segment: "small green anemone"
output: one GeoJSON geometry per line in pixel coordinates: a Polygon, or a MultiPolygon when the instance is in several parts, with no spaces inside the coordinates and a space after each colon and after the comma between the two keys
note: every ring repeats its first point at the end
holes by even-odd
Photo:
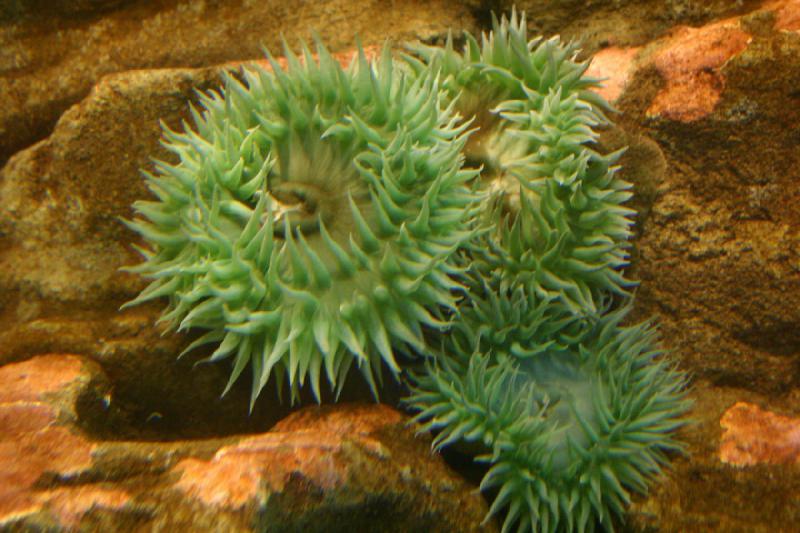
{"type": "Polygon", "coordinates": [[[253,402],[273,374],[288,382],[293,401],[307,377],[317,399],[322,371],[338,393],[354,360],[377,397],[376,379],[383,363],[395,376],[400,371],[394,349],[425,351],[422,328],[442,328],[441,310],[454,307],[460,285],[452,275],[457,271],[449,257],[473,235],[475,194],[467,185],[477,172],[462,169],[465,126],[446,101],[434,75],[411,78],[395,67],[387,45],[378,61],[368,62],[363,51],[344,70],[319,43],[316,60],[304,45],[302,60],[287,47],[288,69],[284,70],[269,56],[272,70],[256,67],[245,69],[242,82],[229,75],[223,90],[200,95],[201,111],[193,108],[194,128],[185,124],[183,134],[164,127],[164,146],[178,157],[178,163],[155,162],[155,174],[146,173],[147,184],[158,200],[134,203],[138,218],[127,223],[149,243],[141,251],[145,262],[130,269],[154,280],[130,305],[167,295],[170,303],[161,318],[170,328],[208,330],[186,350],[208,343],[220,343],[207,361],[234,358],[228,389],[249,364],[253,371],[253,402]]]}
{"type": "Polygon", "coordinates": [[[438,355],[416,379],[408,404],[419,411],[414,421],[422,422],[420,431],[437,430],[434,446],[440,448],[457,442],[476,443],[487,451],[476,459],[491,464],[481,484],[481,490],[497,489],[489,516],[506,510],[502,531],[594,531],[598,525],[613,531],[615,518],[621,518],[633,492],[642,493],[667,462],[667,453],[682,449],[673,432],[685,423],[683,417],[689,405],[685,397],[685,379],[655,345],[655,331],[647,324],[621,326],[627,307],[603,314],[599,320],[582,320],[560,313],[549,303],[538,302],[519,291],[486,291],[482,297],[476,293],[438,355]]]}
{"type": "Polygon", "coordinates": [[[623,295],[632,284],[619,272],[627,263],[626,245],[634,211],[621,205],[630,198],[630,184],[618,177],[615,164],[622,152],[601,154],[592,147],[597,137],[596,128],[609,124],[605,115],[610,106],[594,91],[599,81],[585,76],[589,63],[576,61],[577,48],[574,43],[562,44],[558,38],[528,40],[525,17],[513,11],[510,19],[493,19],[493,30],[480,41],[465,31],[464,52],[455,51],[451,36],[444,47],[413,46],[406,60],[416,74],[426,77],[431,69],[443,75],[443,85],[464,116],[474,116],[477,128],[465,148],[467,160],[483,166],[480,178],[482,189],[501,195],[502,212],[489,215],[497,230],[475,247],[486,263],[486,269],[506,279],[522,276],[531,289],[545,297],[555,296],[577,314],[597,313],[597,300],[608,291],[623,295]],[[508,225],[521,225],[523,235],[509,238],[505,225],[496,223],[504,211],[510,217],[508,225]],[[527,204],[525,220],[515,221],[516,214],[527,204]]]}

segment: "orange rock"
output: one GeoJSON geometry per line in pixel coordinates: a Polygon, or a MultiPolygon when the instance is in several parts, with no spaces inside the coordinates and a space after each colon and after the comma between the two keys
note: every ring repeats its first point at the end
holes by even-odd
{"type": "Polygon", "coordinates": [[[634,70],[634,61],[642,47],[621,48],[613,46],[602,50],[595,55],[586,73],[587,76],[602,79],[603,86],[594,90],[610,103],[615,102],[623,93],[634,70]]]}
{"type": "Polygon", "coordinates": [[[270,492],[283,492],[286,483],[294,473],[300,473],[305,479],[321,489],[330,490],[340,485],[344,478],[346,465],[336,458],[342,447],[342,440],[338,435],[322,432],[308,433],[268,433],[247,439],[235,445],[221,448],[209,462],[192,458],[181,461],[174,470],[182,475],[175,487],[208,505],[232,509],[244,507],[250,500],[255,499],[263,486],[270,492]]]}
{"type": "Polygon", "coordinates": [[[38,502],[47,506],[48,510],[59,519],[59,524],[65,527],[70,528],[77,526],[84,515],[93,508],[98,507],[109,509],[121,509],[129,502],[130,496],[126,491],[117,489],[108,489],[87,485],[61,488],[42,493],[37,497],[38,502]]]}
{"type": "Polygon", "coordinates": [[[699,28],[680,27],[655,50],[650,57],[650,61],[659,72],[665,81],[665,87],[656,95],[647,111],[648,116],[659,116],[684,122],[694,121],[710,114],[718,102],[724,88],[725,80],[720,70],[727,61],[739,54],[745,49],[751,40],[751,36],[740,28],[739,18],[722,20],[699,28]]]}
{"type": "Polygon", "coordinates": [[[755,405],[743,402],[738,402],[723,414],[719,424],[726,430],[721,439],[719,457],[722,462],[738,466],[750,466],[761,463],[772,464],[787,464],[800,462],[800,418],[791,418],[763,410],[755,405]]]}
{"type": "Polygon", "coordinates": [[[72,383],[84,376],[82,359],[76,356],[52,354],[35,357],[23,362],[0,367],[0,383],[4,384],[0,390],[0,402],[16,401],[40,401],[44,395],[62,390],[72,383]]]}
{"type": "MultiPolygon", "coordinates": [[[[81,389],[80,384],[88,384],[94,378],[86,363],[78,357],[69,355],[47,355],[0,367],[0,383],[4,384],[0,392],[0,525],[40,510],[49,503],[52,495],[49,491],[37,489],[36,484],[46,472],[66,479],[91,468],[94,445],[68,425],[81,389]]],[[[94,504],[84,497],[85,506],[88,510],[94,504]]],[[[66,505],[60,495],[61,508],[66,505]]]]}
{"type": "Polygon", "coordinates": [[[338,487],[348,478],[347,442],[351,442],[369,454],[384,458],[388,454],[379,441],[369,438],[370,434],[384,427],[401,423],[403,419],[399,412],[384,405],[345,405],[336,408],[329,406],[304,409],[291,415],[276,425],[271,432],[247,438],[234,445],[220,448],[210,461],[187,458],[174,467],[180,475],[176,488],[208,505],[232,509],[242,508],[251,500],[256,498],[263,486],[270,492],[282,492],[292,475],[298,474],[315,486],[328,491],[338,487]]]}
{"type": "Polygon", "coordinates": [[[764,6],[767,10],[774,11],[775,15],[775,21],[774,28],[779,31],[800,32],[800,0],[776,0],[778,1],[769,2],[764,6]]]}

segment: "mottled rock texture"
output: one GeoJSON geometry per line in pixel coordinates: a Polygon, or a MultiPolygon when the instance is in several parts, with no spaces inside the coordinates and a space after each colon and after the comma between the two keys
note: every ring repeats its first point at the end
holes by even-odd
{"type": "MultiPolygon", "coordinates": [[[[795,465],[772,464],[765,456],[782,444],[774,441],[754,465],[737,467],[720,460],[720,445],[732,442],[721,428],[733,423],[731,406],[748,401],[790,417],[800,414],[797,401],[800,388],[800,214],[795,207],[800,196],[800,34],[792,23],[800,12],[800,2],[788,1],[752,6],[738,14],[690,26],[678,26],[651,42],[629,46],[612,46],[600,51],[594,69],[599,76],[609,76],[619,121],[628,138],[650,138],[657,151],[633,151],[634,163],[626,171],[639,190],[652,191],[650,204],[639,219],[632,276],[641,281],[636,300],[637,317],[657,316],[666,345],[673,349],[694,377],[695,425],[686,431],[688,457],[675,460],[673,473],[647,499],[633,504],[630,522],[635,529],[666,531],[792,531],[800,515],[794,495],[800,487],[800,472],[795,465]],[[661,170],[649,174],[640,170],[648,167],[661,170]]],[[[754,447],[765,437],[754,429],[770,425],[766,415],[750,424],[754,447]]]]}
{"type": "Polygon", "coordinates": [[[434,39],[452,29],[476,28],[472,12],[478,2],[402,0],[354,2],[350,0],[326,0],[310,2],[292,2],[249,0],[168,0],[146,1],[120,0],[85,0],[77,1],[13,0],[0,6],[0,113],[0,164],[16,151],[45,137],[63,112],[86,96],[103,75],[135,69],[199,67],[261,57],[261,45],[277,51],[280,47],[282,34],[295,43],[297,38],[309,39],[315,30],[334,51],[352,47],[358,34],[364,43],[374,43],[388,37],[397,40],[434,39]]]}
{"type": "Polygon", "coordinates": [[[358,531],[493,531],[493,525],[479,525],[488,508],[482,498],[429,451],[430,441],[416,437],[405,416],[386,406],[349,404],[301,409],[268,432],[244,437],[164,443],[103,440],[81,425],[94,425],[111,416],[113,401],[106,378],[96,363],[73,355],[46,355],[0,367],[0,476],[0,530],[18,531],[64,530],[99,531],[302,531],[315,532],[358,531]]]}
{"type": "Polygon", "coordinates": [[[722,462],[738,466],[753,466],[761,463],[772,464],[790,464],[800,462],[800,418],[791,418],[766,411],[755,405],[744,402],[738,402],[726,411],[720,420],[720,424],[724,431],[721,441],[719,454],[722,462]]]}

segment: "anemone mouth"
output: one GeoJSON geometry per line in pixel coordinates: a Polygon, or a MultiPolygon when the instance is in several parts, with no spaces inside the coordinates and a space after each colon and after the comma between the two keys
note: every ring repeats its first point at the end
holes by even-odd
{"type": "Polygon", "coordinates": [[[286,231],[301,232],[306,236],[320,232],[321,224],[330,225],[334,214],[326,201],[326,190],[316,184],[305,182],[287,181],[275,185],[268,193],[273,201],[271,213],[265,213],[264,218],[271,215],[273,219],[273,234],[282,239],[286,239],[286,231]]]}
{"type": "Polygon", "coordinates": [[[519,370],[525,385],[532,388],[534,400],[531,405],[531,416],[541,416],[544,424],[549,426],[547,444],[554,471],[566,470],[571,460],[569,449],[564,443],[568,442],[581,447],[587,447],[590,443],[589,432],[584,428],[588,427],[600,432],[597,406],[608,403],[601,377],[587,362],[582,363],[575,354],[546,352],[519,365],[519,370]]]}
{"type": "Polygon", "coordinates": [[[488,110],[478,111],[475,123],[476,129],[467,142],[464,149],[465,165],[472,168],[480,168],[481,172],[478,178],[481,189],[496,198],[502,215],[515,215],[520,210],[520,180],[513,174],[514,161],[524,156],[526,147],[514,137],[514,127],[500,116],[488,110]]]}

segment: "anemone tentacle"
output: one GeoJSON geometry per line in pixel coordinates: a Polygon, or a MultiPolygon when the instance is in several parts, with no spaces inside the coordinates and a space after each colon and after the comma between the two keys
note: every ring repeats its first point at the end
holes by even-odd
{"type": "Polygon", "coordinates": [[[179,133],[164,127],[164,145],[180,159],[178,164],[156,161],[154,174],[146,173],[148,186],[158,199],[134,204],[139,217],[127,223],[149,243],[142,264],[130,269],[154,280],[131,305],[166,295],[171,299],[161,319],[172,329],[202,328],[209,331],[188,348],[219,342],[209,361],[234,358],[229,388],[249,364],[253,371],[253,401],[274,374],[288,383],[293,400],[307,378],[318,399],[322,372],[337,392],[354,361],[377,395],[375,377],[381,364],[398,374],[395,349],[424,351],[422,328],[443,328],[440,308],[454,308],[460,286],[451,255],[473,236],[477,194],[467,186],[477,172],[462,168],[467,127],[446,101],[435,75],[411,78],[395,67],[387,45],[378,61],[369,63],[363,52],[344,70],[318,42],[316,60],[304,45],[302,60],[285,47],[289,67],[285,71],[269,56],[272,70],[257,67],[243,71],[243,81],[229,75],[223,89],[200,95],[200,110],[192,108],[195,125],[179,133]]]}

